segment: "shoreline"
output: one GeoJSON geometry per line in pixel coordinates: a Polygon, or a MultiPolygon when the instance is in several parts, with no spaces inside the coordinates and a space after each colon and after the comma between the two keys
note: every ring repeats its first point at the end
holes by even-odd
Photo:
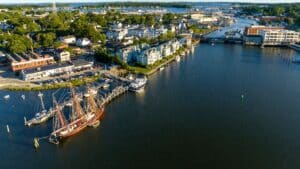
{"type": "Polygon", "coordinates": [[[100,75],[96,75],[98,76],[88,77],[90,78],[77,79],[69,82],[65,82],[54,84],[39,85],[32,83],[28,82],[24,82],[24,84],[18,83],[14,83],[0,84],[0,90],[17,91],[33,91],[50,90],[63,88],[67,88],[71,86],[69,85],[76,86],[80,86],[88,84],[94,82],[98,80],[103,76],[100,75]]]}

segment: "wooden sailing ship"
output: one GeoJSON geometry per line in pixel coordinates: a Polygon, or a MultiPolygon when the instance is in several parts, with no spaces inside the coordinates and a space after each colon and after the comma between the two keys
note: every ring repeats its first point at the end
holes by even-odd
{"type": "Polygon", "coordinates": [[[70,121],[66,120],[66,119],[55,98],[53,98],[53,100],[55,107],[55,114],[53,122],[53,131],[50,135],[49,140],[51,143],[58,144],[62,140],[74,135],[78,133],[84,129],[88,126],[95,126],[99,125],[99,121],[103,116],[104,112],[104,108],[99,106],[98,105],[94,95],[89,92],[92,90],[88,90],[87,100],[85,110],[82,107],[78,99],[78,97],[76,93],[75,95],[74,89],[71,88],[72,98],[73,102],[72,109],[70,116],[70,121]]]}

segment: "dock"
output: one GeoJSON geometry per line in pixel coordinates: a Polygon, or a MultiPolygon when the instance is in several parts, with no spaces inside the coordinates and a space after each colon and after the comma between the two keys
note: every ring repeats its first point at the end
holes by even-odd
{"type": "Polygon", "coordinates": [[[109,93],[102,98],[101,99],[101,104],[99,105],[104,106],[106,105],[119,96],[123,94],[128,91],[129,87],[127,86],[119,86],[115,88],[109,93]]]}
{"type": "Polygon", "coordinates": [[[299,52],[300,52],[300,45],[296,44],[292,44],[290,45],[289,46],[289,47],[299,52]]]}

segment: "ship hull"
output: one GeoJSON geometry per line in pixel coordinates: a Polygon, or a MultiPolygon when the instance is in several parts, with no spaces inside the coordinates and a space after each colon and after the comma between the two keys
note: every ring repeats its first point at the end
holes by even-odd
{"type": "Polygon", "coordinates": [[[72,136],[78,133],[87,127],[87,121],[85,121],[84,117],[81,118],[76,120],[72,122],[66,126],[55,131],[51,133],[51,136],[53,136],[59,139],[60,140],[62,140],[72,136]]]}
{"type": "Polygon", "coordinates": [[[89,121],[88,126],[92,126],[99,121],[104,117],[104,108],[100,108],[93,118],[89,121]]]}
{"type": "Polygon", "coordinates": [[[141,85],[143,86],[135,87],[131,87],[130,86],[129,91],[133,92],[137,92],[138,93],[144,90],[145,86],[146,85],[141,85]]]}

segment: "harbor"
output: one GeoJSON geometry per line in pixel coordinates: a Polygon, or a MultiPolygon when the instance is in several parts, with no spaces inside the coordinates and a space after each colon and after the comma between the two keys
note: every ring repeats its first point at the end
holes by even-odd
{"type": "MultiPolygon", "coordinates": [[[[252,161],[249,167],[261,166],[265,168],[280,168],[286,164],[281,158],[283,154],[290,159],[286,167],[291,168],[298,166],[297,157],[300,153],[296,149],[294,154],[282,153],[292,145],[299,146],[298,132],[299,124],[298,111],[300,107],[297,103],[300,83],[298,79],[299,65],[292,62],[294,57],[300,55],[296,51],[286,48],[267,48],[263,49],[238,45],[216,44],[212,46],[208,44],[199,44],[191,56],[182,58],[180,62],[171,64],[164,69],[149,77],[144,92],[140,93],[125,92],[105,106],[105,116],[97,128],[89,128],[68,139],[57,146],[50,144],[46,139],[38,141],[40,148],[35,150],[33,146],[33,138],[47,136],[52,130],[52,120],[36,126],[25,128],[23,116],[32,117],[42,107],[31,103],[41,104],[37,92],[22,92],[0,91],[0,126],[1,150],[6,152],[0,168],[40,168],[49,169],[59,165],[64,168],[75,168],[79,165],[86,169],[95,168],[94,164],[103,168],[124,168],[121,166],[130,166],[134,164],[133,168],[155,168],[155,164],[149,164],[148,160],[155,160],[163,166],[168,166],[172,168],[184,168],[186,163],[192,163],[198,165],[205,162],[207,168],[214,166],[219,169],[223,166],[229,166],[232,161],[237,161],[233,168],[245,168],[246,161],[252,161]],[[208,153],[212,153],[216,156],[212,162],[206,162],[208,153]],[[196,161],[184,155],[191,154],[198,157],[196,161]],[[5,95],[10,95],[10,99],[3,99],[5,95]],[[17,163],[10,163],[14,159],[19,159],[17,163]],[[183,159],[183,163],[175,160],[179,158],[183,159]],[[6,125],[8,124],[10,132],[8,134],[6,125]],[[175,150],[181,154],[171,153],[175,150]],[[226,154],[229,149],[232,155],[226,154]],[[288,85],[288,90],[282,89],[288,85]],[[235,134],[242,133],[242,137],[235,134]],[[227,160],[222,160],[225,155],[227,160]],[[25,95],[25,101],[21,96],[25,95]],[[217,147],[223,147],[222,151],[217,147]],[[258,153],[264,155],[258,157],[258,153]],[[239,72],[234,71],[238,68],[239,72]],[[161,158],[157,159],[158,154],[161,158]]],[[[52,107],[52,94],[55,90],[42,92],[46,109],[52,107]]],[[[121,85],[119,81],[113,80],[107,89],[99,88],[101,96],[102,91],[108,95],[112,90],[121,85]]],[[[63,96],[62,92],[57,92],[57,99],[63,96]]],[[[94,84],[101,87],[102,80],[94,84]]]]}

